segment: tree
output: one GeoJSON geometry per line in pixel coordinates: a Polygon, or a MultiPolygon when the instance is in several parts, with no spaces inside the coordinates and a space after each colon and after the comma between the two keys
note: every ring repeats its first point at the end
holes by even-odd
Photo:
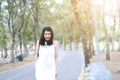
{"type": "Polygon", "coordinates": [[[28,31],[26,30],[28,25],[29,17],[30,17],[30,11],[29,11],[28,6],[29,4],[28,3],[29,1],[24,1],[24,0],[18,2],[19,5],[21,5],[19,6],[20,7],[20,10],[18,16],[19,17],[18,21],[19,23],[18,23],[19,25],[18,25],[18,37],[19,37],[19,42],[21,43],[19,45],[20,45],[20,52],[21,52],[21,55],[25,57],[25,56],[28,56],[28,49],[27,48],[24,32],[25,33],[25,31],[28,31]],[[23,50],[24,50],[24,54],[23,54],[23,50]],[[22,46],[24,47],[22,48],[22,46]],[[26,11],[27,11],[27,12],[26,11]],[[22,50],[23,49],[23,50],[22,50]]]}
{"type": "Polygon", "coordinates": [[[83,26],[81,20],[82,22],[81,17],[82,16],[80,16],[78,11],[76,7],[77,5],[77,1],[75,0],[71,0],[71,3],[74,9],[74,13],[77,21],[77,23],[79,27],[80,33],[82,40],[83,48],[85,59],[85,66],[88,66],[86,65],[90,63],[89,56],[88,48],[87,43],[87,35],[85,31],[82,26],[83,26]]]}
{"type": "Polygon", "coordinates": [[[92,1],[88,0],[86,1],[88,2],[84,2],[85,8],[84,12],[86,16],[86,24],[87,28],[85,30],[88,30],[86,31],[87,33],[88,40],[89,52],[89,57],[92,58],[92,55],[95,55],[94,48],[93,40],[94,32],[95,31],[93,25],[94,27],[94,22],[93,24],[94,20],[93,22],[93,16],[92,9],[93,11],[92,1]],[[89,13],[89,14],[88,15],[88,13],[89,13]]]}
{"type": "MultiPolygon", "coordinates": [[[[116,0],[116,4],[117,4],[117,11],[118,11],[119,25],[120,26],[120,5],[119,4],[120,3],[120,0],[116,0]]],[[[118,46],[118,51],[120,51],[120,38],[119,38],[119,46],[118,46]]],[[[120,27],[119,28],[120,28],[120,27]]]]}
{"type": "Polygon", "coordinates": [[[8,16],[8,26],[11,37],[12,41],[11,52],[11,63],[14,63],[15,62],[14,58],[15,50],[14,52],[15,48],[15,42],[16,44],[15,40],[15,36],[17,31],[16,27],[17,29],[16,24],[16,19],[17,13],[16,15],[17,11],[15,1],[13,0],[9,1],[11,0],[7,0],[7,4],[6,8],[8,12],[7,16],[8,14],[7,18],[8,16]]]}
{"type": "Polygon", "coordinates": [[[106,60],[110,60],[110,53],[109,40],[108,30],[106,25],[105,24],[105,11],[104,13],[105,9],[104,11],[105,7],[105,0],[103,3],[103,21],[102,19],[103,23],[103,28],[105,36],[106,44],[106,60]]]}

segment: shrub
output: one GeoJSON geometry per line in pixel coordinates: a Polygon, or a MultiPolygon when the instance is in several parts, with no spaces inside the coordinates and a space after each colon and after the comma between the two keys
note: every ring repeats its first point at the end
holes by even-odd
{"type": "Polygon", "coordinates": [[[23,56],[21,55],[19,55],[16,57],[19,61],[23,61],[23,56]]]}

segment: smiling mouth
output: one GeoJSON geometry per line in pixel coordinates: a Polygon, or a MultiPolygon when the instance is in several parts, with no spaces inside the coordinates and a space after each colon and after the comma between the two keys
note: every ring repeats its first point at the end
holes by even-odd
{"type": "Polygon", "coordinates": [[[46,38],[46,40],[50,40],[50,38],[46,38]]]}

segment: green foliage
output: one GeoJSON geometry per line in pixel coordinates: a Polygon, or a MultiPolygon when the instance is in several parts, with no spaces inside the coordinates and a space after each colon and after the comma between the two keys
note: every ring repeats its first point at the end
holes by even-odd
{"type": "Polygon", "coordinates": [[[32,25],[30,29],[30,27],[27,27],[27,31],[24,33],[25,39],[27,42],[30,42],[34,40],[34,31],[35,31],[32,27],[32,25]]]}
{"type": "MultiPolygon", "coordinates": [[[[95,22],[94,17],[94,8],[92,3],[91,0],[77,0],[77,4],[78,3],[76,8],[81,18],[81,26],[78,26],[74,14],[74,9],[71,4],[71,0],[62,0],[64,1],[60,4],[55,3],[55,1],[53,0],[26,0],[28,1],[22,0],[4,0],[6,1],[2,1],[2,5],[1,9],[0,18],[2,23],[0,23],[0,31],[1,31],[8,32],[3,34],[4,33],[0,34],[0,39],[1,43],[3,43],[7,44],[9,40],[10,41],[11,41],[11,37],[8,35],[11,35],[10,31],[12,31],[11,28],[8,27],[8,23],[9,18],[12,19],[13,19],[14,22],[9,24],[11,25],[14,24],[15,29],[16,33],[15,36],[18,36],[19,31],[21,28],[20,34],[23,34],[23,38],[24,36],[27,43],[34,41],[35,35],[35,30],[36,32],[35,26],[37,22],[38,24],[37,31],[37,35],[39,38],[41,31],[41,30],[43,27],[48,25],[52,27],[54,31],[55,35],[55,39],[58,39],[62,41],[65,41],[66,45],[70,40],[75,41],[80,41],[81,36],[85,36],[80,34],[81,28],[79,27],[82,27],[85,33],[86,39],[90,41],[91,37],[95,36],[94,23],[95,22]],[[4,26],[4,30],[3,28],[4,26]]],[[[104,41],[105,39],[105,37],[103,29],[103,20],[102,16],[103,16],[102,10],[102,6],[100,5],[96,5],[96,19],[98,26],[97,24],[98,29],[99,41],[104,41]]],[[[118,41],[120,34],[118,26],[115,32],[115,38],[114,40],[118,41]]],[[[14,37],[17,38],[19,37],[14,37]]],[[[112,36],[111,39],[112,41],[112,36]]],[[[19,43],[19,40],[18,41],[19,43]]]]}
{"type": "Polygon", "coordinates": [[[117,28],[117,29],[114,35],[115,36],[115,40],[118,42],[120,38],[120,28],[117,28]]]}
{"type": "Polygon", "coordinates": [[[2,46],[6,46],[7,42],[7,38],[8,39],[6,35],[2,34],[0,34],[0,43],[2,46]]]}

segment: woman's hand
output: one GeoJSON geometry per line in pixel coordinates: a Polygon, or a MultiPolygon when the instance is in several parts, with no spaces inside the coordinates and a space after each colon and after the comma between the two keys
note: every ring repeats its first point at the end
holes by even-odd
{"type": "Polygon", "coordinates": [[[55,77],[57,77],[58,72],[56,70],[55,77]]]}

